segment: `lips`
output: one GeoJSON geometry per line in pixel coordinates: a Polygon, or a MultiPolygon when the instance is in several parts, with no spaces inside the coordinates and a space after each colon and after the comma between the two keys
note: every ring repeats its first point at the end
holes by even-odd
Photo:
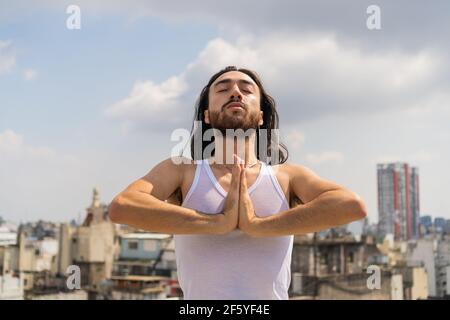
{"type": "Polygon", "coordinates": [[[229,104],[225,107],[228,109],[236,110],[240,109],[244,109],[244,107],[242,103],[237,102],[233,102],[229,104]]]}

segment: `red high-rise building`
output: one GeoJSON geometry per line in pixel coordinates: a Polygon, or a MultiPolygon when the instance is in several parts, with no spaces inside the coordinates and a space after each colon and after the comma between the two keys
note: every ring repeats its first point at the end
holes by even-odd
{"type": "Polygon", "coordinates": [[[401,240],[406,240],[419,237],[419,218],[420,214],[419,199],[419,186],[418,169],[414,167],[410,167],[407,163],[395,162],[397,163],[377,164],[378,191],[378,207],[379,215],[378,230],[381,235],[394,234],[395,238],[401,240]]]}

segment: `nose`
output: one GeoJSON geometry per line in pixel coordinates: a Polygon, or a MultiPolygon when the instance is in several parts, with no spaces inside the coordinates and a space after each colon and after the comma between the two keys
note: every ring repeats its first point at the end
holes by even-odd
{"type": "Polygon", "coordinates": [[[232,87],[231,92],[231,99],[234,100],[237,98],[237,101],[241,101],[242,99],[242,93],[241,93],[237,84],[236,84],[232,87]]]}

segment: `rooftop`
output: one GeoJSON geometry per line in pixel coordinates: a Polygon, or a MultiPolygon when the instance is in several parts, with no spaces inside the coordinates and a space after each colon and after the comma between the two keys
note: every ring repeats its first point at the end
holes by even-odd
{"type": "Polygon", "coordinates": [[[129,234],[122,235],[121,238],[126,239],[146,239],[161,240],[170,238],[171,236],[170,234],[152,233],[127,233],[129,234]]]}
{"type": "Polygon", "coordinates": [[[133,275],[130,275],[126,276],[112,276],[111,279],[114,280],[133,281],[142,281],[146,282],[149,281],[153,281],[170,280],[170,277],[158,276],[145,276],[133,275]]]}

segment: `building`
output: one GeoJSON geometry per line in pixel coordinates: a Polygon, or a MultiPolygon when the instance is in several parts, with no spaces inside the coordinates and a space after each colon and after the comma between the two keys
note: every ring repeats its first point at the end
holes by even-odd
{"type": "Polygon", "coordinates": [[[428,299],[428,277],[425,267],[409,266],[405,265],[398,265],[393,268],[395,274],[402,274],[403,300],[423,300],[428,299]]]}
{"type": "Polygon", "coordinates": [[[12,228],[5,223],[1,223],[3,224],[0,224],[0,246],[13,245],[15,245],[17,240],[17,233],[15,229],[16,228],[12,228]]]}
{"type": "Polygon", "coordinates": [[[427,235],[446,234],[450,234],[450,219],[446,219],[442,217],[437,217],[433,220],[431,216],[427,215],[428,216],[422,216],[420,219],[421,236],[426,237],[427,235]]]}
{"type": "Polygon", "coordinates": [[[424,299],[425,288],[428,290],[427,298],[443,298],[448,296],[448,273],[450,265],[450,240],[440,235],[430,235],[424,238],[414,240],[393,242],[387,237],[384,242],[378,245],[381,252],[389,257],[389,266],[403,275],[404,279],[405,297],[408,299],[424,299]],[[423,280],[425,276],[427,280],[425,285],[423,280]]]}
{"type": "Polygon", "coordinates": [[[434,228],[436,233],[443,233],[445,231],[446,223],[446,219],[441,217],[436,217],[434,220],[434,228]]]}
{"type": "Polygon", "coordinates": [[[18,270],[18,257],[19,251],[17,247],[17,232],[3,224],[0,227],[0,276],[6,273],[14,272],[14,270],[18,270]]]}
{"type": "Polygon", "coordinates": [[[27,237],[27,236],[22,229],[18,235],[19,259],[19,270],[23,272],[33,273],[34,272],[49,271],[53,274],[56,274],[56,261],[58,250],[58,240],[51,238],[43,238],[39,240],[33,237],[27,237]]]}
{"type": "MultiPolygon", "coordinates": [[[[132,233],[121,236],[121,242],[120,261],[125,262],[131,262],[135,261],[144,262],[148,262],[151,269],[141,271],[164,275],[171,275],[176,269],[175,247],[172,235],[155,233],[132,233]]],[[[131,273],[136,274],[140,272],[136,270],[131,273]]]]}
{"type": "Polygon", "coordinates": [[[391,292],[385,292],[382,298],[379,291],[372,291],[367,288],[366,280],[368,276],[366,272],[367,266],[375,261],[382,261],[383,257],[371,236],[355,236],[330,232],[324,239],[318,235],[295,236],[293,248],[291,268],[292,278],[289,295],[292,299],[306,298],[323,299],[389,299],[391,292]]]}
{"type": "Polygon", "coordinates": [[[432,218],[430,215],[420,216],[420,227],[422,228],[422,232],[421,230],[420,234],[422,236],[430,233],[433,227],[433,223],[432,218]]]}
{"type": "Polygon", "coordinates": [[[88,294],[86,291],[82,290],[75,290],[71,292],[59,292],[44,294],[36,294],[32,296],[29,297],[29,300],[87,300],[88,298],[88,294]]]}
{"type": "MultiPolygon", "coordinates": [[[[8,287],[8,292],[21,289],[26,299],[44,299],[56,297],[60,299],[72,297],[84,299],[84,294],[88,295],[88,290],[95,290],[97,286],[103,286],[112,276],[113,262],[119,255],[119,242],[116,233],[117,226],[109,221],[107,205],[100,203],[98,191],[94,188],[91,205],[86,209],[86,216],[82,225],[66,224],[56,224],[42,221],[21,225],[17,234],[17,241],[12,240],[11,232],[6,232],[2,229],[0,252],[0,275],[8,287]],[[66,280],[69,266],[79,266],[81,286],[86,287],[85,293],[67,288],[66,280]],[[13,284],[19,280],[21,284],[13,288],[13,284]]],[[[3,290],[7,287],[4,283],[3,290]]]]}
{"type": "Polygon", "coordinates": [[[419,179],[418,168],[410,167],[407,163],[395,162],[397,163],[377,164],[378,197],[379,223],[378,227],[380,235],[394,234],[396,240],[407,240],[419,237],[419,220],[420,216],[419,195],[419,179]]]}
{"type": "MultiPolygon", "coordinates": [[[[0,246],[0,271],[4,274],[14,275],[12,276],[18,279],[14,281],[20,281],[20,289],[25,300],[35,291],[46,291],[48,288],[57,286],[55,283],[56,265],[56,256],[58,249],[58,243],[56,239],[50,238],[44,236],[38,239],[34,236],[29,236],[28,233],[34,234],[30,223],[24,227],[21,225],[16,236],[17,239],[14,245],[8,245],[0,246]]],[[[11,279],[8,283],[14,283],[11,279]]]]}
{"type": "MultiPolygon", "coordinates": [[[[406,264],[405,259],[408,248],[408,242],[395,242],[392,234],[388,235],[383,242],[377,244],[372,236],[365,235],[360,237],[347,235],[328,238],[321,238],[317,235],[295,236],[291,269],[292,278],[289,296],[293,299],[331,299],[408,299],[415,300],[428,298],[428,275],[422,260],[414,265],[406,264]],[[368,280],[375,269],[379,271],[380,281],[380,287],[373,289],[368,284],[368,280]]],[[[425,248],[421,247],[416,253],[415,257],[421,259],[426,255],[425,248]]]]}
{"type": "Polygon", "coordinates": [[[170,277],[154,276],[135,276],[131,275],[129,276],[116,276],[112,277],[113,286],[111,296],[112,300],[149,300],[166,299],[170,291],[170,277]]]}
{"type": "Polygon", "coordinates": [[[412,241],[407,243],[407,248],[405,260],[408,266],[413,266],[424,267],[427,273],[428,283],[428,295],[433,297],[437,296],[436,282],[436,273],[435,254],[437,246],[437,241],[432,239],[419,239],[418,241],[412,241]]]}
{"type": "Polygon", "coordinates": [[[18,268],[17,228],[16,227],[5,222],[0,217],[0,293],[0,300],[24,300],[24,278],[22,273],[16,272],[18,268]]]}
{"type": "Polygon", "coordinates": [[[0,300],[24,300],[24,295],[23,278],[21,274],[15,274],[7,272],[5,273],[0,273],[0,300]]]}
{"type": "Polygon", "coordinates": [[[293,274],[293,282],[297,292],[289,299],[308,299],[331,300],[403,300],[403,282],[401,274],[395,274],[390,271],[383,270],[380,273],[382,280],[379,288],[370,289],[367,284],[369,274],[365,272],[343,275],[336,274],[332,275],[324,275],[316,277],[306,276],[302,276],[296,273],[293,274]]]}
{"type": "Polygon", "coordinates": [[[25,223],[20,225],[20,230],[27,235],[27,237],[36,239],[37,240],[41,240],[45,238],[50,239],[48,238],[56,239],[58,238],[59,224],[53,222],[40,220],[36,222],[31,222],[25,223]]]}
{"type": "Polygon", "coordinates": [[[113,272],[114,276],[126,276],[130,275],[141,276],[148,276],[152,275],[159,276],[167,276],[170,280],[170,290],[167,294],[174,297],[178,297],[182,294],[177,280],[175,251],[173,238],[170,234],[148,233],[129,233],[120,236],[120,252],[119,259],[114,262],[114,268],[113,272]]]}
{"type": "Polygon", "coordinates": [[[116,226],[110,222],[107,209],[107,205],[100,203],[98,190],[94,188],[92,198],[92,203],[86,210],[86,216],[83,224],[79,226],[68,224],[61,224],[59,234],[59,248],[57,264],[57,272],[59,276],[65,276],[69,266],[74,265],[80,268],[82,286],[97,286],[112,276],[113,262],[118,257],[119,245],[116,235],[116,226]]]}
{"type": "Polygon", "coordinates": [[[373,261],[378,260],[382,260],[382,254],[377,247],[371,236],[354,237],[349,235],[345,237],[333,238],[318,238],[306,236],[295,236],[293,249],[291,270],[309,276],[313,275],[317,276],[335,274],[339,274],[343,275],[347,274],[363,272],[368,265],[373,261]]]}
{"type": "Polygon", "coordinates": [[[450,270],[450,241],[440,240],[437,244],[436,251],[435,264],[436,272],[435,270],[436,276],[436,296],[442,298],[450,295],[450,291],[448,289],[448,280],[450,276],[448,273],[450,270]]]}
{"type": "Polygon", "coordinates": [[[446,268],[446,273],[447,277],[446,282],[446,287],[445,294],[444,298],[449,299],[450,299],[450,266],[449,266],[447,267],[446,268]]]}
{"type": "Polygon", "coordinates": [[[445,233],[448,235],[450,235],[450,219],[446,219],[445,223],[444,232],[445,233]]]}

